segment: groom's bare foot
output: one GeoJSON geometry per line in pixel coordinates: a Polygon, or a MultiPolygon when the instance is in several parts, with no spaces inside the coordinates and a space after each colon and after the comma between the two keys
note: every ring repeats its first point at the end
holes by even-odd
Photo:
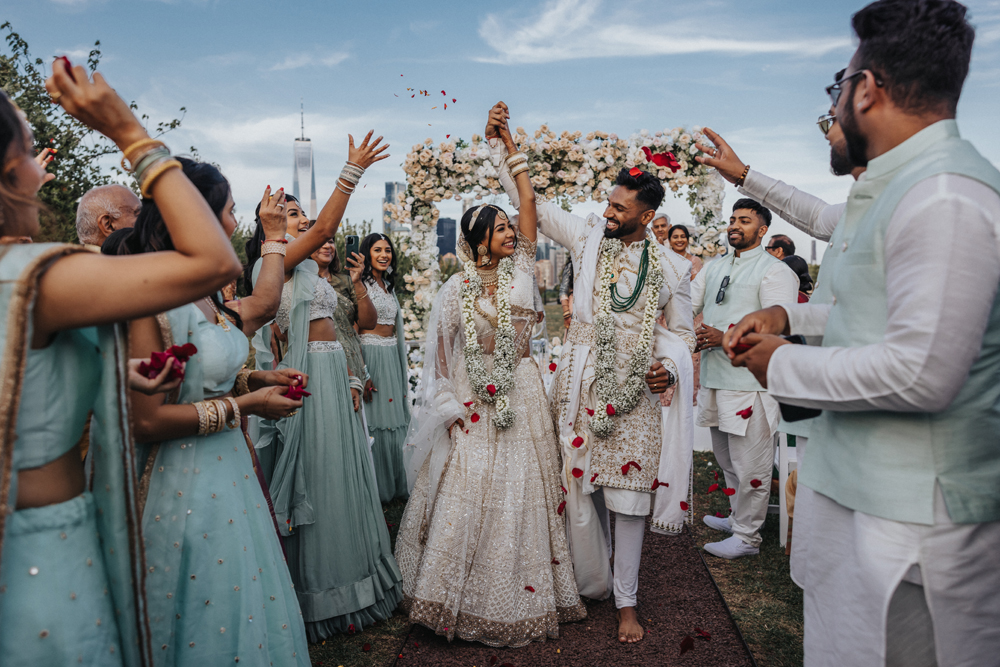
{"type": "Polygon", "coordinates": [[[635,643],[643,639],[644,631],[637,618],[636,612],[634,607],[626,607],[618,610],[619,630],[619,641],[622,643],[635,643]]]}

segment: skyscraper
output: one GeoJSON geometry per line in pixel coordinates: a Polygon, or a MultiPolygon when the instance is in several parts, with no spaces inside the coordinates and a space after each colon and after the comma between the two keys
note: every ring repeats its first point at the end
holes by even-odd
{"type": "MultiPolygon", "coordinates": [[[[397,204],[399,195],[405,194],[407,184],[398,182],[385,182],[385,197],[383,200],[383,205],[388,203],[397,204]]],[[[388,212],[383,209],[383,233],[388,234],[392,232],[409,230],[407,227],[393,223],[388,212]]]]}
{"type": "Polygon", "coordinates": [[[300,109],[301,117],[301,137],[294,140],[293,179],[293,194],[299,201],[303,209],[307,211],[310,219],[316,219],[317,213],[317,203],[316,196],[315,175],[311,140],[304,136],[304,103],[300,109]],[[307,201],[300,193],[300,182],[304,185],[308,183],[309,190],[308,207],[306,206],[307,201]]]}
{"type": "Polygon", "coordinates": [[[437,233],[437,246],[441,257],[447,254],[454,254],[456,251],[456,243],[457,239],[456,234],[456,220],[451,218],[445,218],[443,217],[438,219],[436,227],[437,233]]]}

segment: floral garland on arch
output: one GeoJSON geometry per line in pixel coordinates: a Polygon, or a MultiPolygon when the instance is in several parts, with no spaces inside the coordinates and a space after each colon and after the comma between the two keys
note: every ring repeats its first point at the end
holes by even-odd
{"type": "Polygon", "coordinates": [[[613,263],[623,249],[623,243],[618,239],[606,239],[602,240],[599,270],[599,287],[600,301],[595,323],[597,338],[595,348],[595,372],[597,396],[606,407],[604,415],[599,412],[590,419],[590,429],[598,437],[607,437],[615,431],[616,424],[611,418],[619,412],[628,413],[634,409],[643,396],[645,385],[645,376],[650,366],[653,334],[658,310],[659,294],[664,282],[658,244],[646,242],[650,268],[646,278],[644,289],[646,299],[638,348],[630,359],[626,378],[620,385],[617,381],[616,361],[617,345],[614,320],[611,303],[611,286],[613,278],[613,263]]]}
{"type": "MultiPolygon", "coordinates": [[[[529,159],[531,181],[541,201],[555,201],[567,206],[575,202],[606,201],[620,168],[639,167],[657,176],[668,190],[680,196],[684,191],[692,212],[693,225],[690,252],[707,258],[723,250],[721,238],[727,223],[722,216],[725,183],[718,173],[694,160],[697,141],[710,143],[697,126],[690,130],[680,127],[651,133],[645,129],[625,139],[606,132],[563,132],[558,135],[545,124],[529,135],[523,128],[517,128],[515,140],[529,159]]],[[[409,340],[425,339],[424,329],[439,284],[436,224],[440,214],[436,206],[441,201],[471,196],[478,200],[503,193],[490,157],[489,148],[481,136],[473,134],[469,142],[448,137],[437,145],[430,138],[412,148],[403,165],[409,186],[398,202],[389,202],[383,207],[395,223],[411,227],[409,239],[401,239],[397,247],[411,262],[412,269],[404,278],[405,291],[402,296],[405,336],[409,340]]]]}
{"type": "Polygon", "coordinates": [[[515,331],[511,321],[510,291],[514,272],[514,261],[512,257],[504,257],[498,264],[498,280],[495,293],[497,313],[497,325],[494,335],[493,372],[489,373],[486,368],[475,325],[475,302],[482,294],[483,284],[474,260],[465,261],[464,280],[462,284],[462,315],[466,339],[465,354],[465,363],[469,383],[476,395],[485,402],[496,404],[495,424],[499,430],[509,428],[514,422],[514,415],[510,405],[508,394],[514,385],[514,371],[517,361],[514,347],[515,331]]]}

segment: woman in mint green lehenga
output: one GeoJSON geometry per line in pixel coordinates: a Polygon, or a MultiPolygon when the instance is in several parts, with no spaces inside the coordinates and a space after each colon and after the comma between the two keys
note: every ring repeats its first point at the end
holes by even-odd
{"type": "MultiPolygon", "coordinates": [[[[146,584],[155,666],[234,664],[288,667],[309,665],[308,649],[299,606],[266,500],[255,473],[252,453],[240,427],[241,414],[281,419],[302,406],[302,401],[284,396],[285,385],[308,386],[308,377],[296,370],[242,372],[249,350],[245,333],[266,321],[277,308],[283,272],[282,243],[278,251],[265,254],[259,290],[248,299],[223,303],[216,294],[130,325],[130,343],[133,356],[147,356],[175,345],[193,344],[198,352],[188,361],[180,391],[165,397],[133,394],[136,438],[150,449],[140,486],[146,492],[142,523],[147,559],[146,584]],[[206,428],[213,401],[224,424],[206,428]]],[[[195,185],[228,234],[237,228],[229,184],[214,166],[182,159],[184,172],[195,185]]],[[[126,244],[126,252],[140,253],[171,245],[157,205],[146,203],[126,244]]],[[[271,238],[282,238],[285,230],[282,194],[265,191],[261,204],[261,218],[271,238]]]]}
{"type": "Polygon", "coordinates": [[[372,449],[381,502],[386,503],[394,499],[408,499],[407,479],[403,459],[403,449],[410,420],[408,368],[402,326],[402,315],[394,288],[397,259],[390,239],[383,234],[375,233],[366,237],[360,247],[364,260],[363,285],[376,310],[377,318],[375,326],[360,331],[359,337],[365,362],[374,386],[374,391],[366,390],[364,395],[369,429],[374,440],[372,449]]]}
{"type": "MultiPolygon", "coordinates": [[[[238,261],[219,225],[191,183],[178,168],[169,169],[147,185],[153,200],[164,204],[164,222],[175,240],[173,250],[126,258],[103,257],[80,246],[8,243],[12,237],[33,236],[39,232],[37,191],[48,177],[33,158],[32,133],[7,95],[0,93],[0,270],[0,526],[0,662],[5,665],[47,665],[138,666],[152,663],[152,646],[148,630],[146,566],[140,540],[137,479],[140,471],[131,435],[124,383],[128,375],[126,344],[114,323],[177,307],[219,289],[238,273],[238,261]],[[90,444],[86,468],[81,462],[79,442],[91,411],[90,444]]],[[[97,73],[92,82],[86,69],[56,61],[46,88],[68,113],[110,138],[123,150],[150,138],[130,110],[97,73]]]]}
{"type": "MultiPolygon", "coordinates": [[[[280,530],[284,536],[288,562],[303,613],[310,642],[317,642],[335,633],[359,631],[378,620],[389,618],[401,599],[401,576],[393,555],[369,453],[368,440],[359,412],[362,384],[357,369],[349,368],[342,344],[337,339],[334,317],[339,296],[331,285],[319,276],[318,262],[310,259],[297,264],[285,286],[275,324],[287,336],[288,351],[277,366],[297,368],[309,374],[312,396],[296,416],[277,421],[260,421],[255,445],[264,459],[274,460],[268,482],[280,530]]],[[[289,243],[289,249],[323,230],[324,215],[331,206],[347,200],[343,188],[351,183],[342,181],[314,225],[289,243]]],[[[271,328],[263,327],[254,338],[257,368],[271,368],[275,362],[270,349],[271,328]]],[[[326,237],[312,251],[326,252],[324,263],[332,260],[332,233],[325,231],[326,237]]],[[[375,161],[352,148],[350,162],[366,167],[375,161]]],[[[259,285],[260,269],[254,266],[254,277],[259,285]]]]}

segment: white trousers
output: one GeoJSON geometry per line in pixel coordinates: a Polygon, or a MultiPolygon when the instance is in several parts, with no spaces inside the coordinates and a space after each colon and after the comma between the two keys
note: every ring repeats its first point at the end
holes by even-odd
{"type": "MultiPolygon", "coordinates": [[[[639,572],[646,517],[615,512],[616,519],[614,549],[614,589],[616,608],[633,607],[637,606],[637,596],[639,572]]],[[[612,556],[610,518],[611,512],[606,508],[603,489],[595,492],[591,497],[600,519],[608,550],[608,558],[612,556]]]]}
{"type": "Polygon", "coordinates": [[[710,429],[715,457],[724,473],[727,487],[735,489],[736,493],[728,498],[733,511],[729,518],[733,533],[750,546],[759,547],[761,540],[759,533],[767,514],[775,449],[774,437],[759,396],[754,401],[752,414],[748,422],[745,435],[741,436],[721,431],[717,426],[710,429]],[[755,485],[752,480],[758,480],[759,484],[755,485]]]}

